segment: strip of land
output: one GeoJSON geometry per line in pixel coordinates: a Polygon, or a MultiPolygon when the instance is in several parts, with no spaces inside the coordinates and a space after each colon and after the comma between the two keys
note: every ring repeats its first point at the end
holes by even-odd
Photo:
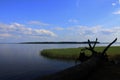
{"type": "MultiPolygon", "coordinates": [[[[41,55],[48,58],[57,59],[73,60],[74,60],[79,57],[80,53],[80,52],[82,48],[81,47],[79,48],[70,48],[56,49],[45,49],[41,51],[41,55]]],[[[120,55],[120,46],[112,46],[114,47],[110,47],[107,52],[108,57],[111,58],[116,57],[114,56],[120,55]]],[[[97,47],[94,49],[98,52],[104,51],[102,50],[106,47],[97,47]]],[[[89,51],[84,52],[86,53],[86,56],[90,56],[91,54],[91,52],[89,51]]]]}
{"type": "MultiPolygon", "coordinates": [[[[100,57],[94,57],[85,62],[84,62],[81,64],[64,70],[57,73],[42,77],[43,78],[39,78],[36,80],[120,80],[120,47],[118,46],[113,46],[115,47],[110,47],[107,52],[107,53],[109,56],[109,58],[114,59],[115,62],[107,61],[109,62],[100,61],[102,60],[98,58],[100,57]],[[100,62],[102,63],[99,63],[100,62]]],[[[66,49],[51,49],[43,50],[41,54],[44,55],[42,54],[47,54],[47,58],[48,56],[49,58],[53,57],[57,59],[61,58],[61,60],[64,56],[64,59],[73,59],[79,56],[79,53],[82,48],[70,48],[66,49]],[[74,58],[73,55],[72,54],[74,54],[74,58]],[[51,55],[52,53],[52,57],[51,55]]],[[[94,49],[98,52],[101,52],[106,47],[97,47],[94,49]]],[[[88,52],[87,52],[86,56],[87,54],[88,56],[92,53],[88,52]]]]}
{"type": "MultiPolygon", "coordinates": [[[[88,42],[22,42],[19,44],[88,44],[88,42]]],[[[95,41],[91,41],[90,43],[95,43],[95,41]]],[[[101,42],[96,42],[99,43],[101,42]]]]}

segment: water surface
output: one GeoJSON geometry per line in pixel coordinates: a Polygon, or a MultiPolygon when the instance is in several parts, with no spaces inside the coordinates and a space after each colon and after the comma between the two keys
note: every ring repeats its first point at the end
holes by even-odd
{"type": "Polygon", "coordinates": [[[52,60],[45,58],[40,55],[40,51],[44,49],[57,48],[61,48],[74,47],[78,47],[75,45],[70,45],[54,44],[0,44],[0,80],[31,80],[39,76],[41,76],[52,73],[62,70],[71,66],[75,65],[74,62],[64,61],[56,60],[52,60]]]}
{"type": "MultiPolygon", "coordinates": [[[[74,61],[64,61],[56,60],[52,60],[45,58],[40,55],[40,51],[44,49],[59,48],[75,48],[79,47],[88,46],[87,44],[0,44],[0,80],[31,80],[40,76],[41,76],[57,72],[58,71],[62,70],[75,65],[74,61]]],[[[107,44],[103,44],[101,45],[99,44],[98,46],[104,46],[107,44]]]]}

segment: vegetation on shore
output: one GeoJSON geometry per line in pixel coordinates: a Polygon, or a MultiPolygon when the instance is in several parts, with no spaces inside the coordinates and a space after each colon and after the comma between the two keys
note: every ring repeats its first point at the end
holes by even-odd
{"type": "MultiPolygon", "coordinates": [[[[74,79],[75,80],[79,78],[79,79],[96,80],[118,80],[120,79],[119,75],[120,76],[119,72],[120,70],[120,50],[120,46],[109,47],[112,45],[112,44],[116,42],[117,38],[115,40],[111,42],[108,46],[104,47],[95,47],[96,43],[95,42],[92,46],[91,44],[89,39],[88,38],[88,43],[89,47],[81,48],[76,48],[60,49],[50,49],[44,50],[40,53],[43,55],[47,57],[54,58],[58,58],[56,59],[60,58],[63,59],[61,58],[68,59],[74,59],[79,58],[77,59],[81,61],[81,62],[85,61],[87,59],[90,59],[80,65],[79,68],[79,69],[76,68],[78,68],[78,64],[73,70],[73,67],[68,70],[66,70],[65,73],[67,72],[67,74],[65,74],[64,73],[64,72],[61,72],[57,75],[57,74],[49,76],[46,80],[51,80],[49,79],[54,80],[52,79],[56,80],[60,79],[67,80],[71,79],[72,80],[74,79]],[[82,76],[76,76],[77,73],[77,75],[80,74],[85,74],[82,76]],[[75,73],[71,75],[72,71],[74,71],[76,72],[74,72],[75,73]],[[55,79],[54,76],[58,76],[55,79]],[[87,56],[91,56],[89,57],[87,58],[87,56]],[[63,73],[65,75],[63,77],[63,73]],[[90,73],[88,74],[85,73],[90,73]],[[76,71],[75,70],[77,70],[78,71],[76,71]],[[82,70],[84,71],[80,71],[82,70]],[[68,74],[69,72],[70,74],[68,74]],[[113,60],[110,60],[111,59],[113,60]],[[82,73],[79,73],[80,72],[82,73]]],[[[42,79],[45,80],[44,78],[47,78],[45,77],[42,79]]],[[[97,43],[97,39],[96,37],[96,41],[97,43]]]]}
{"type": "MultiPolygon", "coordinates": [[[[56,49],[45,49],[41,51],[41,55],[42,55],[48,58],[62,59],[66,59],[69,60],[67,59],[74,60],[79,57],[80,52],[82,48],[83,47],[79,48],[70,48],[56,49]]],[[[113,58],[117,56],[118,55],[120,55],[120,46],[112,46],[114,47],[110,47],[107,52],[109,58],[113,58]]],[[[98,52],[101,52],[105,47],[97,47],[94,49],[98,52]]],[[[90,56],[91,54],[91,52],[89,51],[87,51],[85,52],[87,56],[90,56]]]]}
{"type": "MultiPolygon", "coordinates": [[[[84,42],[86,41],[82,42],[22,42],[18,44],[88,44],[88,42],[84,42]]],[[[95,43],[95,41],[91,41],[90,43],[95,43]]],[[[100,42],[97,42],[98,45],[100,42]]]]}

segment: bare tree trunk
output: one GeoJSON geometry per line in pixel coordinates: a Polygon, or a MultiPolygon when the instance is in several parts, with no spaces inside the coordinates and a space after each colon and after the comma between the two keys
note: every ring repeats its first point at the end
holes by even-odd
{"type": "Polygon", "coordinates": [[[116,42],[117,38],[112,42],[100,53],[94,50],[95,47],[97,42],[97,38],[96,37],[96,41],[92,47],[91,43],[89,39],[88,42],[89,48],[85,48],[82,50],[90,50],[91,51],[93,56],[91,56],[91,58],[84,62],[80,64],[64,70],[54,74],[42,77],[43,78],[39,78],[36,80],[83,80],[87,79],[87,78],[93,71],[94,70],[100,67],[99,66],[99,65],[104,62],[105,54],[108,49],[112,44],[116,42]]]}

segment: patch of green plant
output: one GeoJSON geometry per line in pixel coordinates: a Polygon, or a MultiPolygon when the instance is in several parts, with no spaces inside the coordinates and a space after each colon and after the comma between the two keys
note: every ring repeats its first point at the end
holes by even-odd
{"type": "MultiPolygon", "coordinates": [[[[49,58],[62,59],[69,59],[73,60],[79,57],[81,49],[84,49],[82,47],[80,48],[70,48],[56,49],[45,49],[41,51],[41,55],[42,55],[49,58]]],[[[115,56],[116,55],[120,55],[120,46],[113,46],[115,47],[110,47],[107,52],[107,53],[110,58],[115,56]]],[[[103,51],[105,47],[97,47],[94,49],[98,52],[102,52],[103,51]]],[[[87,50],[85,52],[86,56],[90,56],[91,54],[91,52],[87,50]]]]}

